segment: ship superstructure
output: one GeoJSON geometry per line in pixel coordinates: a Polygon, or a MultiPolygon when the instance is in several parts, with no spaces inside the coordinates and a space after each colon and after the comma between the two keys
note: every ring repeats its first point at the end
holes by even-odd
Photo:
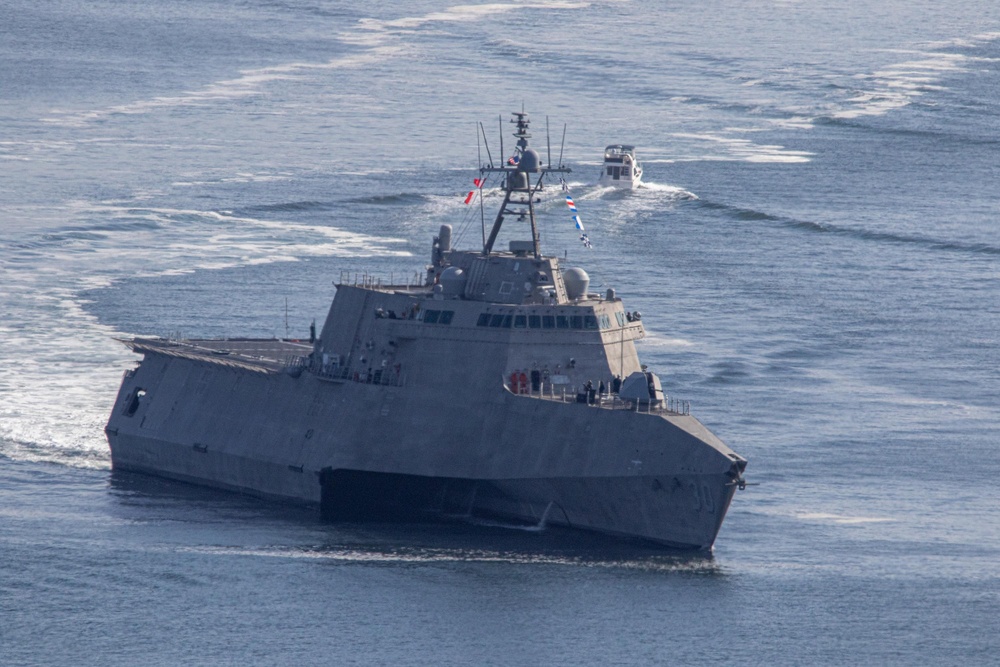
{"type": "Polygon", "coordinates": [[[692,416],[686,404],[664,396],[659,379],[640,364],[634,342],[646,334],[639,313],[629,312],[614,291],[590,293],[587,274],[542,254],[533,203],[547,175],[569,170],[545,165],[529,145],[528,115],[515,113],[516,159],[480,170],[502,178],[503,204],[480,250],[452,249],[450,225],[442,225],[432,243],[431,261],[420,284],[383,285],[373,280],[341,280],[320,335],[309,343],[277,340],[172,340],[137,338],[125,342],[145,358],[125,377],[106,430],[115,467],[286,500],[319,504],[323,516],[334,520],[464,513],[530,522],[545,522],[648,539],[679,548],[710,549],[747,463],[692,416]],[[513,215],[532,237],[494,250],[500,227],[513,215]]]}

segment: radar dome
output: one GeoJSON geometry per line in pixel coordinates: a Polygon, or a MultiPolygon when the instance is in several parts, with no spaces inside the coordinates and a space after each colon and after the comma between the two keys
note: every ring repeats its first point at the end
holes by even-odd
{"type": "Polygon", "coordinates": [[[563,272],[563,279],[569,299],[574,300],[578,299],[586,295],[590,281],[589,276],[582,268],[570,268],[563,272]]]}
{"type": "Polygon", "coordinates": [[[528,148],[522,152],[518,165],[518,171],[537,173],[540,168],[540,156],[534,149],[528,148]]]}

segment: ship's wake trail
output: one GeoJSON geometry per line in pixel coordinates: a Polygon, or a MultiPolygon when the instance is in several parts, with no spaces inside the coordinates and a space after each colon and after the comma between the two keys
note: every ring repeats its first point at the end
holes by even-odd
{"type": "Polygon", "coordinates": [[[6,287],[0,294],[0,309],[7,317],[0,324],[5,353],[0,368],[0,388],[5,392],[0,407],[0,455],[19,460],[54,462],[82,468],[107,468],[110,464],[102,428],[107,419],[108,402],[124,370],[133,365],[134,357],[113,339],[126,334],[103,323],[86,306],[94,291],[135,277],[156,277],[315,257],[366,257],[376,255],[410,256],[397,247],[403,240],[356,233],[334,227],[247,216],[211,210],[171,209],[85,203],[78,205],[73,221],[61,229],[0,241],[0,250],[10,259],[0,266],[0,280],[6,287]],[[43,254],[51,259],[40,270],[37,257],[43,254]]]}

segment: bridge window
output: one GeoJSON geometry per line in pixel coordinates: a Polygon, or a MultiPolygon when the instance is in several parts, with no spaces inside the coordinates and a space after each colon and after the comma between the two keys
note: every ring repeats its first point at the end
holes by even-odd
{"type": "Polygon", "coordinates": [[[454,311],[425,310],[423,315],[422,322],[429,324],[440,324],[447,325],[451,323],[454,315],[454,311]]]}
{"type": "MultiPolygon", "coordinates": [[[[590,330],[611,328],[611,321],[609,315],[553,315],[489,313],[479,313],[476,325],[482,327],[487,326],[493,328],[540,329],[561,329],[590,330]]],[[[424,312],[424,321],[428,323],[448,324],[452,322],[454,311],[437,311],[429,310],[424,312]]],[[[624,320],[623,313],[615,313],[619,320],[624,320]]]]}

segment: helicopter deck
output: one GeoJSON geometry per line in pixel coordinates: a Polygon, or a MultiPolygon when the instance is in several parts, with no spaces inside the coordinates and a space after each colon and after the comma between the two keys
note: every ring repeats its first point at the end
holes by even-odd
{"type": "Polygon", "coordinates": [[[288,367],[302,365],[301,360],[312,351],[312,346],[308,341],[277,339],[231,338],[223,339],[185,339],[137,338],[121,341],[136,352],[144,353],[149,352],[207,362],[266,373],[279,372],[288,367]]]}

